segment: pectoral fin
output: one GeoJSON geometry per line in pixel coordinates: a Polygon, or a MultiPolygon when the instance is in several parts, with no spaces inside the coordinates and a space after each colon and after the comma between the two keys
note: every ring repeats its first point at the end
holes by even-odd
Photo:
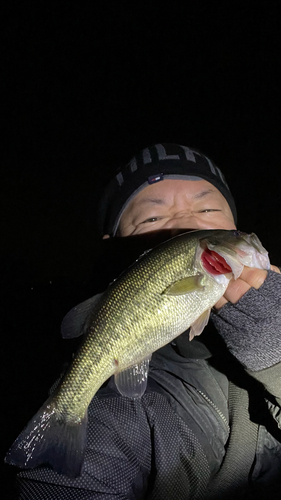
{"type": "Polygon", "coordinates": [[[84,334],[86,330],[88,325],[87,320],[90,314],[94,307],[100,300],[102,294],[98,294],[83,302],[79,304],[70,310],[63,319],[61,326],[61,333],[63,338],[74,338],[84,334]]]}
{"type": "Polygon", "coordinates": [[[176,282],[171,285],[165,290],[164,294],[177,296],[178,295],[182,295],[193,292],[197,290],[204,290],[204,286],[201,283],[203,276],[202,274],[196,274],[198,275],[189,276],[182,279],[176,282]]]}
{"type": "Polygon", "coordinates": [[[151,354],[150,356],[122,371],[115,374],[114,379],[117,388],[121,395],[134,399],[139,398],[143,395],[146,389],[149,367],[149,362],[151,358],[151,354]]]}
{"type": "Polygon", "coordinates": [[[200,335],[204,329],[207,324],[208,323],[211,309],[208,309],[202,314],[197,319],[191,326],[189,334],[189,339],[190,341],[196,336],[200,335]]]}

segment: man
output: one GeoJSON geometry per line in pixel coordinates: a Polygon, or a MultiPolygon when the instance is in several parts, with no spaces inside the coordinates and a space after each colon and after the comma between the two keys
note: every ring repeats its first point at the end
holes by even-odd
{"type": "MultiPolygon", "coordinates": [[[[72,480],[45,467],[19,473],[20,499],[172,499],[263,498],[270,492],[280,495],[281,475],[281,343],[281,279],[279,269],[272,265],[270,272],[245,267],[239,279],[230,283],[224,295],[216,305],[211,316],[214,327],[208,325],[200,338],[189,342],[187,331],[154,354],[151,361],[147,390],[141,399],[133,400],[120,396],[111,378],[98,392],[89,406],[88,441],[82,476],[72,480]]],[[[165,232],[167,238],[179,230],[210,229],[234,229],[236,225],[236,207],[228,186],[220,170],[205,156],[184,146],[172,144],[158,144],[144,150],[113,178],[105,190],[100,207],[99,220],[104,237],[124,237],[165,232]]]]}

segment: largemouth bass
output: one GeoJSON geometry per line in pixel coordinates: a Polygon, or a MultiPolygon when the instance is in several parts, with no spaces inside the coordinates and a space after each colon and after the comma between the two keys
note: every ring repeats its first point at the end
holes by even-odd
{"type": "Polygon", "coordinates": [[[141,397],[146,387],[149,362],[151,354],[190,328],[190,339],[201,333],[208,320],[211,307],[222,297],[232,277],[238,278],[245,265],[265,269],[271,268],[267,253],[254,233],[250,235],[237,231],[210,230],[206,231],[194,231],[178,235],[142,255],[132,266],[113,282],[99,299],[91,299],[70,310],[62,324],[62,332],[65,337],[77,336],[84,333],[83,341],[71,365],[52,396],[44,404],[16,440],[6,455],[5,462],[24,468],[32,468],[44,463],[50,464],[55,471],[74,477],[81,473],[86,442],[87,410],[90,402],[101,385],[113,374],[120,393],[129,397],[141,397]]]}

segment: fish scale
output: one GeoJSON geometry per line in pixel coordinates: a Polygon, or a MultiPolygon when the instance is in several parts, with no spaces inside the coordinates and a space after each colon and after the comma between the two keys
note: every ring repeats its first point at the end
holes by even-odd
{"type": "MultiPolygon", "coordinates": [[[[181,297],[165,296],[163,293],[169,285],[185,277],[194,275],[194,271],[203,272],[202,266],[193,267],[194,249],[198,243],[198,239],[189,237],[186,241],[182,241],[180,245],[169,245],[154,252],[146,254],[118,280],[106,292],[98,313],[94,312],[91,320],[93,324],[83,345],[71,370],[70,380],[66,377],[65,384],[72,385],[74,394],[80,385],[84,386],[84,407],[87,408],[93,396],[102,383],[116,371],[121,370],[142,359],[167,343],[188,328],[198,313],[208,309],[221,294],[223,288],[210,277],[204,284],[206,292],[212,286],[212,300],[207,295],[194,292],[198,310],[194,313],[190,306],[194,301],[192,294],[181,297]],[[89,357],[88,353],[93,344],[93,337],[95,337],[95,352],[89,357]],[[111,322],[103,322],[106,317],[114,317],[114,329],[111,322]],[[167,259],[173,262],[173,266],[167,266],[167,259]]],[[[68,405],[72,400],[73,396],[70,391],[68,405]]]]}
{"type": "Polygon", "coordinates": [[[205,268],[202,256],[207,248],[221,256],[221,261],[226,260],[236,278],[244,267],[243,257],[247,265],[269,268],[267,253],[255,235],[246,235],[237,231],[210,230],[184,233],[160,245],[142,256],[116,280],[109,287],[97,302],[94,297],[72,309],[63,320],[62,328],[65,337],[84,335],[81,345],[72,363],[53,394],[40,409],[13,444],[5,458],[6,462],[24,468],[31,468],[44,463],[49,463],[55,471],[74,477],[80,474],[83,463],[86,443],[87,407],[99,388],[111,375],[115,374],[115,381],[121,394],[131,397],[139,397],[146,386],[149,355],[172,340],[190,327],[194,334],[200,334],[206,323],[206,313],[223,296],[232,275],[218,275],[217,269],[212,275],[212,257],[208,259],[208,269],[205,268]],[[233,249],[240,247],[236,257],[233,249]]]}

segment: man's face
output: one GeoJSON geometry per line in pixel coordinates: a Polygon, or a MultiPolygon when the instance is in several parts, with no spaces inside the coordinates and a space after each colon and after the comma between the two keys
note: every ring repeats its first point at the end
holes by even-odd
{"type": "Polygon", "coordinates": [[[168,179],[148,186],[135,196],[126,208],[121,218],[118,230],[119,236],[126,236],[146,233],[151,231],[181,229],[191,230],[204,229],[236,229],[231,210],[225,198],[215,186],[205,180],[198,180],[194,181],[186,180],[168,180],[168,179]]]}

